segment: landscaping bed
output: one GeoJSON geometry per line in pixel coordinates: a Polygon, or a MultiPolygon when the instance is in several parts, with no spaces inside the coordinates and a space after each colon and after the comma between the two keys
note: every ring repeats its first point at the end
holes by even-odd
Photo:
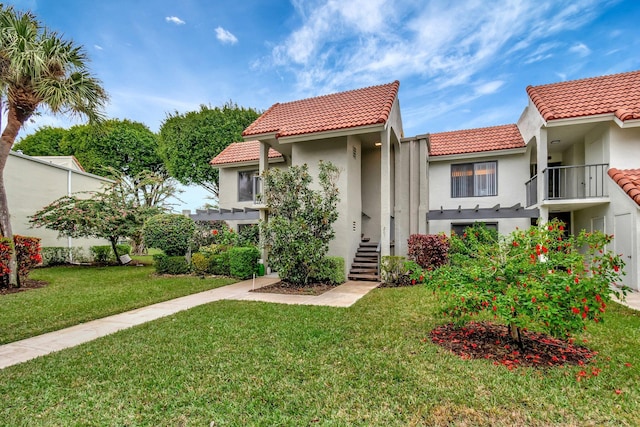
{"type": "Polygon", "coordinates": [[[288,283],[288,282],[281,281],[277,283],[252,290],[251,292],[284,294],[303,295],[310,295],[317,296],[337,287],[336,285],[321,283],[313,283],[306,285],[300,285],[288,283]]]}

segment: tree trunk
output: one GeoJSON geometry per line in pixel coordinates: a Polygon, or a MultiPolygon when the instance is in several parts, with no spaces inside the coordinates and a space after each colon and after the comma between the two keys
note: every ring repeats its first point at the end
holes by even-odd
{"type": "MultiPolygon", "coordinates": [[[[9,113],[7,119],[7,124],[0,138],[0,230],[3,236],[13,241],[13,236],[4,180],[4,171],[11,148],[20,129],[22,124],[16,115],[15,110],[9,106],[9,113]]],[[[19,287],[16,252],[13,250],[11,256],[9,263],[10,272],[9,285],[15,287],[19,287]]],[[[0,111],[3,105],[0,101],[0,111]]]]}
{"type": "Polygon", "coordinates": [[[522,340],[521,331],[519,327],[512,323],[508,324],[508,329],[511,339],[518,344],[520,350],[524,351],[524,343],[522,340]]]}
{"type": "Polygon", "coordinates": [[[120,258],[118,253],[117,250],[117,238],[109,238],[113,252],[119,265],[124,265],[120,258]]]}

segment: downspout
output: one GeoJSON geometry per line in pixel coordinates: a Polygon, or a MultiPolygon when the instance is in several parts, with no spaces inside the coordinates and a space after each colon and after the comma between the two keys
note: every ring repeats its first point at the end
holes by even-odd
{"type": "MultiPolygon", "coordinates": [[[[67,195],[70,197],[72,193],[72,170],[70,169],[68,170],[67,185],[67,195]]],[[[68,251],[68,255],[70,263],[73,262],[72,245],[72,239],[69,235],[67,238],[68,251]]]]}

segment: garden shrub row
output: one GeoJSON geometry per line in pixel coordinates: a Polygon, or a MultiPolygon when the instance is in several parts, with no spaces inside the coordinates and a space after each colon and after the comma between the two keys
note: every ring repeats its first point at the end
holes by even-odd
{"type": "Polygon", "coordinates": [[[87,262],[91,260],[84,252],[83,248],[77,247],[43,247],[41,250],[43,261],[43,266],[65,265],[71,262],[87,262]]]}
{"type": "MultiPolygon", "coordinates": [[[[112,247],[109,245],[98,245],[96,246],[91,246],[90,249],[94,262],[99,263],[105,264],[111,262],[117,261],[113,253],[112,247]]],[[[131,246],[124,244],[117,244],[116,249],[119,257],[120,256],[131,253],[131,246]]]]}
{"type": "Polygon", "coordinates": [[[202,275],[206,274],[232,276],[241,279],[246,279],[251,277],[258,272],[258,260],[261,254],[256,247],[233,247],[226,245],[219,245],[213,244],[200,249],[200,252],[193,254],[192,259],[192,264],[194,272],[202,275]]]}
{"type": "Polygon", "coordinates": [[[336,257],[328,256],[323,259],[316,267],[312,274],[311,282],[324,283],[335,285],[341,284],[345,282],[345,263],[343,257],[336,257]]]}

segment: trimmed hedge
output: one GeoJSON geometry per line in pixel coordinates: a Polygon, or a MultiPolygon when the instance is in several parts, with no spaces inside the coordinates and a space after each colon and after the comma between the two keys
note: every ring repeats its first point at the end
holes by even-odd
{"type": "MultiPolygon", "coordinates": [[[[99,245],[90,247],[94,262],[100,263],[104,263],[113,262],[117,261],[113,253],[112,247],[109,245],[99,245]]],[[[124,244],[117,244],[116,249],[119,256],[131,253],[131,246],[124,244]]]]}
{"type": "Polygon", "coordinates": [[[193,241],[195,232],[195,223],[191,218],[178,214],[160,214],[151,217],[145,223],[143,229],[143,239],[147,247],[161,249],[167,256],[172,256],[185,255],[189,250],[193,241]]]}
{"type": "Polygon", "coordinates": [[[65,265],[73,261],[76,262],[85,262],[90,261],[90,259],[81,247],[74,247],[70,248],[66,247],[43,247],[41,250],[43,261],[43,266],[65,265]]]}
{"type": "Polygon", "coordinates": [[[260,257],[260,253],[256,247],[235,247],[228,250],[229,258],[230,275],[239,279],[248,279],[255,273],[257,273],[257,262],[260,257]]]}
{"type": "Polygon", "coordinates": [[[346,279],[345,276],[345,263],[343,257],[334,257],[328,256],[323,259],[316,267],[312,275],[312,282],[325,283],[337,285],[344,283],[346,279]]]}
{"type": "Polygon", "coordinates": [[[186,260],[184,256],[170,256],[163,254],[157,254],[153,256],[156,273],[161,274],[171,274],[169,275],[187,274],[191,272],[191,266],[186,260]]]}

